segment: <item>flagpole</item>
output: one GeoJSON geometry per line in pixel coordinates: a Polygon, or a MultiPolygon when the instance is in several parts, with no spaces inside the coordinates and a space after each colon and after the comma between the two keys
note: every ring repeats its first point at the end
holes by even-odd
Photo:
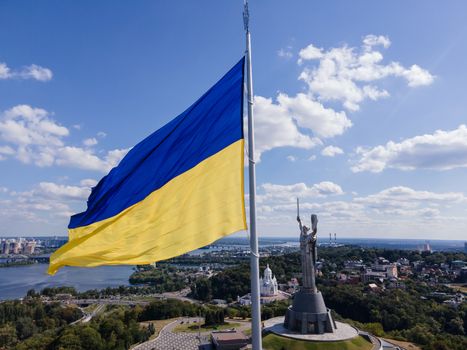
{"type": "Polygon", "coordinates": [[[254,138],[253,101],[252,67],[251,62],[251,41],[249,27],[249,19],[248,0],[244,0],[244,10],[243,14],[244,20],[244,26],[246,33],[246,64],[247,86],[247,100],[248,122],[248,148],[249,170],[249,186],[250,220],[250,267],[252,315],[252,344],[253,350],[262,350],[261,318],[260,305],[259,276],[259,264],[258,241],[256,230],[256,177],[255,173],[254,138]]]}

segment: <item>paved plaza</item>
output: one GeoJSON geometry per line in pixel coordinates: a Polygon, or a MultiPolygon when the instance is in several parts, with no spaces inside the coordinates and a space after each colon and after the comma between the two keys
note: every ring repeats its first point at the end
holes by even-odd
{"type": "MultiPolygon", "coordinates": [[[[179,349],[188,350],[197,350],[200,343],[205,343],[210,339],[210,332],[200,332],[201,341],[198,333],[181,332],[175,333],[173,332],[176,327],[183,322],[184,323],[193,323],[197,320],[199,323],[199,318],[184,318],[182,319],[178,319],[167,325],[161,330],[158,337],[136,346],[131,350],[181,350],[179,349]]],[[[243,322],[235,321],[235,323],[241,323],[241,326],[235,328],[241,331],[251,327],[249,322],[243,322]]]]}
{"type": "Polygon", "coordinates": [[[281,317],[277,317],[264,321],[264,326],[265,330],[285,337],[294,338],[298,340],[319,341],[338,341],[351,339],[358,336],[358,331],[353,327],[345,323],[337,322],[336,320],[337,328],[333,333],[315,334],[302,334],[291,331],[283,327],[284,318],[282,315],[281,317]]]}

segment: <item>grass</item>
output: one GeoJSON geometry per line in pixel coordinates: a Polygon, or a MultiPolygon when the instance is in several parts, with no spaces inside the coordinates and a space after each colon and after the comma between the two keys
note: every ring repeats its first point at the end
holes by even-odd
{"type": "Polygon", "coordinates": [[[273,334],[269,334],[263,338],[263,348],[266,350],[281,350],[285,349],[290,350],[370,350],[374,346],[369,342],[360,336],[350,340],[331,342],[313,342],[301,341],[283,337],[273,334]]]}
{"type": "Polygon", "coordinates": [[[92,304],[90,305],[86,306],[88,307],[83,308],[83,311],[87,312],[85,313],[90,313],[94,311],[99,305],[100,304],[92,304]]]}
{"type": "Polygon", "coordinates": [[[140,322],[140,325],[143,326],[147,327],[149,324],[149,323],[153,323],[155,328],[155,333],[149,338],[152,339],[156,338],[159,334],[162,328],[169,324],[170,323],[176,320],[178,318],[171,318],[173,319],[160,320],[156,320],[150,321],[140,322]]]}
{"type": "Polygon", "coordinates": [[[247,329],[243,331],[242,332],[247,336],[251,336],[252,332],[252,330],[253,329],[249,328],[247,329]]]}
{"type": "MultiPolygon", "coordinates": [[[[199,331],[199,327],[198,323],[186,323],[178,325],[174,328],[173,332],[176,333],[188,332],[191,333],[196,333],[199,331]]],[[[225,323],[221,325],[211,326],[200,325],[202,326],[200,328],[201,332],[204,332],[216,330],[220,330],[231,329],[240,326],[240,324],[238,323],[225,323]]]]}

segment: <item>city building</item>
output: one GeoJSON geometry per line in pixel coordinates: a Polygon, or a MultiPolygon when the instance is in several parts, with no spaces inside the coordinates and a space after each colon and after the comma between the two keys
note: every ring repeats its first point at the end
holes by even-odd
{"type": "Polygon", "coordinates": [[[19,242],[13,241],[11,243],[10,241],[10,246],[9,251],[10,249],[10,254],[19,254],[21,246],[19,242]]]}
{"type": "Polygon", "coordinates": [[[432,251],[429,241],[426,241],[423,245],[421,249],[420,248],[420,252],[429,252],[431,253],[432,251]]]}
{"type": "Polygon", "coordinates": [[[398,272],[397,265],[395,264],[391,264],[386,267],[386,277],[390,279],[391,278],[398,278],[398,272]]]}
{"type": "Polygon", "coordinates": [[[32,241],[28,241],[27,243],[23,245],[23,253],[26,254],[34,254],[35,249],[36,245],[36,243],[33,239],[32,241]]]}
{"type": "Polygon", "coordinates": [[[214,349],[221,350],[238,350],[243,348],[248,345],[248,338],[242,333],[233,329],[232,331],[220,331],[212,332],[211,336],[212,338],[212,342],[214,349]]]}
{"type": "Polygon", "coordinates": [[[378,282],[382,283],[386,278],[386,274],[385,272],[377,271],[373,271],[370,269],[368,269],[364,272],[363,272],[361,276],[362,282],[366,283],[373,282],[378,282]]]}
{"type": "Polygon", "coordinates": [[[0,253],[3,254],[9,254],[9,246],[10,242],[7,240],[2,240],[0,246],[0,253]]]}
{"type": "Polygon", "coordinates": [[[365,265],[362,260],[350,260],[344,262],[344,267],[346,270],[350,270],[359,271],[363,268],[365,268],[365,265]]]}

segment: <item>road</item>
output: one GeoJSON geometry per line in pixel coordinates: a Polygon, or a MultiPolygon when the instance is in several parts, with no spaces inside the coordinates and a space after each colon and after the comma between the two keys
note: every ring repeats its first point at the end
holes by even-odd
{"type": "MultiPolygon", "coordinates": [[[[116,305],[121,305],[134,306],[138,305],[145,306],[151,302],[147,300],[116,299],[114,298],[101,298],[99,299],[72,299],[61,301],[66,304],[87,305],[95,304],[116,305]]],[[[188,298],[187,296],[191,289],[187,288],[180,291],[157,294],[148,295],[148,297],[154,298],[154,300],[163,299],[176,299],[181,301],[185,301],[191,303],[201,303],[194,299],[188,298]]]]}
{"type": "Polygon", "coordinates": [[[81,308],[79,308],[83,311],[84,315],[83,317],[76,321],[72,323],[71,324],[71,325],[79,323],[86,323],[92,320],[92,318],[102,311],[104,308],[105,310],[105,305],[101,304],[99,304],[91,313],[87,313],[81,308]]]}

